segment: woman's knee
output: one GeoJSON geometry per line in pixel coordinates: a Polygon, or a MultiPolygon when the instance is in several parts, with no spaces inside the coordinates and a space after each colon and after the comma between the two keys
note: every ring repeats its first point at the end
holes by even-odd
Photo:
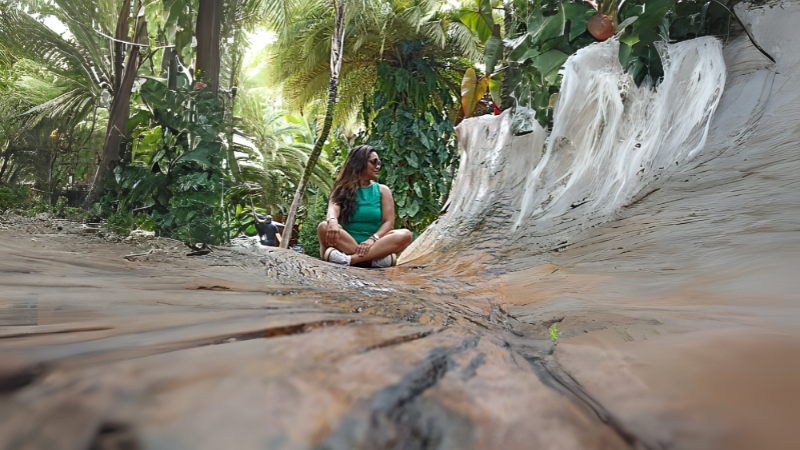
{"type": "Polygon", "coordinates": [[[398,229],[400,230],[395,230],[397,233],[400,241],[403,246],[408,246],[412,242],[413,236],[410,230],[406,229],[398,229]]]}
{"type": "Polygon", "coordinates": [[[327,223],[328,222],[324,221],[320,223],[317,228],[318,232],[318,234],[323,234],[327,232],[327,223]]]}

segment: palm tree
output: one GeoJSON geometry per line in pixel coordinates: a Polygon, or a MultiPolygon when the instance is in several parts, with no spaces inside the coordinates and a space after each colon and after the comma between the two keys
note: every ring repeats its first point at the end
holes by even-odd
{"type": "Polygon", "coordinates": [[[54,85],[61,89],[23,113],[28,119],[25,126],[29,129],[46,119],[67,118],[67,128],[71,128],[100,106],[102,92],[109,92],[111,101],[106,137],[95,180],[100,179],[113,161],[119,158],[119,145],[124,135],[129,113],[131,90],[138,70],[137,59],[140,47],[148,44],[146,21],[140,15],[134,28],[134,42],[130,42],[129,33],[130,0],[53,0],[57,8],[47,9],[69,27],[72,38],[63,38],[19,9],[10,9],[0,12],[0,34],[9,51],[17,56],[40,66],[42,73],[55,79],[54,85]],[[124,64],[127,46],[131,47],[126,68],[124,64]]]}
{"type": "Polygon", "coordinates": [[[75,124],[91,112],[99,101],[104,85],[111,86],[110,61],[103,54],[96,39],[82,39],[88,37],[76,29],[72,40],[66,40],[21,10],[9,8],[0,12],[0,37],[9,52],[18,58],[17,64],[29,64],[29,72],[15,82],[17,95],[5,99],[9,101],[24,99],[31,107],[21,113],[27,117],[26,126],[31,129],[43,120],[69,116],[75,124]],[[29,93],[38,93],[33,98],[29,93]]]}
{"type": "MultiPolygon", "coordinates": [[[[246,192],[253,195],[257,190],[261,200],[261,205],[269,210],[285,212],[289,209],[288,198],[292,189],[297,186],[301,179],[313,148],[316,133],[310,123],[305,118],[288,115],[284,112],[265,105],[255,95],[245,92],[240,94],[239,115],[237,122],[237,133],[252,143],[252,147],[244,145],[236,145],[237,153],[244,153],[246,157],[240,159],[243,184],[250,186],[246,192]]],[[[324,159],[315,166],[310,179],[319,192],[328,193],[331,187],[331,175],[334,169],[331,163],[324,159]]]]}
{"type": "MultiPolygon", "coordinates": [[[[338,106],[334,118],[334,123],[344,123],[359,116],[364,96],[372,91],[377,75],[375,62],[386,59],[391,65],[401,65],[403,42],[419,41],[423,43],[423,52],[417,57],[425,57],[434,62],[434,67],[444,79],[453,79],[454,86],[460,85],[461,74],[448,73],[443,61],[463,57],[472,60],[481,60],[483,55],[476,37],[459,19],[457,10],[445,9],[445,0],[392,0],[388,3],[367,0],[363,2],[349,2],[345,6],[348,19],[344,39],[344,53],[341,71],[338,106]]],[[[274,82],[283,84],[284,99],[292,110],[314,110],[321,111],[329,81],[329,58],[334,17],[328,3],[317,0],[290,2],[283,0],[267,0],[270,5],[285,5],[285,20],[271,23],[273,27],[281,26],[278,43],[272,54],[270,75],[274,82]]]]}

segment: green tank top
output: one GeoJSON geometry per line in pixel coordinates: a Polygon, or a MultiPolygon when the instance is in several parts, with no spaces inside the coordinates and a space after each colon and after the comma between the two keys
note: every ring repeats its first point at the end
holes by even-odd
{"type": "Polygon", "coordinates": [[[354,214],[347,225],[343,227],[359,244],[364,241],[377,232],[382,223],[381,199],[380,186],[378,183],[374,183],[368,187],[357,189],[357,195],[358,207],[354,214]]]}

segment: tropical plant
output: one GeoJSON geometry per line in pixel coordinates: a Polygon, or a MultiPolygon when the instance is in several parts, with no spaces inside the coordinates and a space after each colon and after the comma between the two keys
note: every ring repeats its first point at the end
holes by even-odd
{"type": "Polygon", "coordinates": [[[114,169],[120,208],[124,211],[149,209],[160,234],[191,242],[221,243],[227,239],[222,203],[224,176],[222,165],[224,152],[221,132],[224,127],[221,104],[210,90],[171,91],[165,83],[150,79],[141,86],[140,95],[152,109],[152,127],[147,127],[147,132],[136,134],[140,138],[125,157],[126,162],[114,169]]]}
{"type": "Polygon", "coordinates": [[[394,67],[385,60],[377,64],[378,80],[373,96],[372,110],[375,114],[368,128],[370,132],[369,142],[379,153],[383,162],[380,180],[392,189],[396,207],[397,224],[419,233],[438,216],[444,195],[446,196],[456,162],[453,122],[447,118],[447,112],[457,110],[457,96],[446,80],[441,79],[425,57],[421,57],[423,44],[418,41],[407,43],[402,53],[406,62],[402,67],[394,67]]]}
{"type": "Polygon", "coordinates": [[[560,87],[559,70],[569,56],[581,48],[608,37],[610,30],[620,35],[620,62],[637,84],[657,85],[664,73],[657,43],[678,41],[705,35],[725,33],[729,24],[729,10],[719,2],[677,2],[673,0],[631,0],[619,3],[615,0],[602,1],[597,4],[587,1],[541,2],[537,0],[516,0],[507,5],[512,14],[504,44],[506,71],[506,91],[503,95],[512,99],[516,105],[529,107],[537,110],[536,117],[542,125],[547,125],[552,118],[548,112],[560,87]],[[597,25],[589,24],[591,18],[597,25]]]}
{"type": "MultiPolygon", "coordinates": [[[[237,122],[237,133],[252,143],[252,147],[241,145],[235,146],[236,152],[247,156],[241,158],[242,180],[254,188],[247,190],[249,196],[255,197],[259,206],[270,211],[284,213],[289,210],[291,197],[302,176],[314,144],[316,134],[312,125],[305,118],[292,116],[282,111],[272,108],[261,102],[257,96],[244,92],[240,97],[239,112],[237,122]]],[[[333,167],[328,157],[320,159],[313,171],[309,180],[315,187],[313,195],[318,191],[327,194],[331,186],[333,167]]],[[[239,199],[246,205],[250,202],[239,199]]]]}
{"type": "Polygon", "coordinates": [[[328,89],[328,98],[325,115],[320,132],[316,139],[314,146],[311,152],[302,176],[297,185],[296,190],[286,221],[281,243],[281,248],[288,248],[299,208],[305,194],[306,184],[312,175],[325,142],[332,126],[334,109],[336,105],[339,79],[343,58],[343,47],[345,23],[344,0],[340,0],[337,4],[334,0],[334,28],[331,37],[330,64],[330,79],[328,89]]]}
{"type": "MultiPolygon", "coordinates": [[[[386,60],[395,67],[403,63],[402,46],[404,42],[419,41],[423,43],[423,57],[429,58],[432,66],[442,78],[457,87],[462,75],[468,64],[452,64],[456,59],[479,60],[481,55],[478,41],[466,25],[459,20],[459,10],[450,8],[444,0],[391,0],[387,2],[365,0],[345,2],[346,22],[338,106],[334,118],[334,124],[351,124],[362,115],[363,97],[371,94],[377,80],[376,61],[386,60]]],[[[277,30],[279,39],[271,53],[269,74],[273,83],[282,85],[284,99],[292,110],[302,110],[310,115],[321,114],[329,80],[330,39],[333,28],[333,11],[326,1],[289,2],[273,0],[266,2],[273,5],[269,11],[277,11],[277,4],[286,5],[284,12],[270,21],[272,27],[277,30]]]]}
{"type": "Polygon", "coordinates": [[[317,193],[316,198],[308,205],[304,221],[299,228],[298,244],[303,246],[305,254],[317,258],[321,258],[317,230],[318,224],[324,221],[326,217],[328,204],[326,196],[317,193]]]}
{"type": "MultiPolygon", "coordinates": [[[[40,67],[39,81],[55,88],[44,92],[22,116],[27,116],[24,131],[31,129],[44,120],[62,122],[62,133],[72,135],[72,129],[103,103],[103,92],[111,99],[105,143],[97,173],[99,177],[118,158],[118,150],[128,117],[131,90],[138,66],[136,55],[140,46],[148,44],[145,16],[139,16],[133,38],[141,44],[132,43],[131,57],[127,68],[123,65],[126,52],[124,42],[129,40],[129,17],[131,13],[130,0],[54,0],[33,5],[31,10],[43,15],[51,15],[68,25],[71,38],[63,38],[18,8],[4,8],[0,15],[0,33],[9,51],[19,58],[40,67]],[[25,40],[16,38],[25,35],[25,40]]],[[[31,84],[37,77],[28,77],[22,81],[31,84]]]]}
{"type": "Polygon", "coordinates": [[[495,67],[503,58],[503,49],[501,25],[496,23],[494,10],[501,2],[497,0],[475,0],[474,9],[462,8],[459,14],[459,18],[469,29],[475,33],[479,40],[484,46],[484,56],[485,72],[484,76],[478,76],[473,69],[468,69],[465,73],[461,83],[461,93],[462,107],[460,113],[465,117],[469,117],[473,114],[488,90],[491,94],[497,111],[501,103],[500,92],[500,84],[502,80],[502,72],[495,73],[495,67]]]}

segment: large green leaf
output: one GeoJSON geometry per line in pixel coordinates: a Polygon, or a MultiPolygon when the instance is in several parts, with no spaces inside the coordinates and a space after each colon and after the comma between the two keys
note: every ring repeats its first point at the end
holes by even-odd
{"type": "Polygon", "coordinates": [[[492,77],[492,78],[489,82],[489,88],[490,94],[494,103],[499,106],[501,103],[501,92],[502,78],[503,74],[501,72],[492,77]]]}
{"type": "Polygon", "coordinates": [[[400,67],[395,73],[395,77],[396,85],[397,92],[403,92],[406,88],[410,75],[408,71],[400,67]]]}
{"type": "Polygon", "coordinates": [[[570,23],[569,41],[572,41],[588,30],[586,28],[588,16],[589,17],[597,12],[587,2],[570,3],[563,3],[563,6],[566,18],[570,23]]]}
{"type": "Polygon", "coordinates": [[[415,199],[411,199],[411,203],[407,208],[407,214],[412,218],[416,216],[420,209],[420,202],[415,199]]]}
{"type": "Polygon", "coordinates": [[[459,14],[459,18],[469,29],[477,34],[481,42],[486,42],[491,36],[494,26],[494,21],[492,15],[492,8],[490,0],[476,0],[476,10],[466,9],[462,9],[459,14]]]}
{"type": "Polygon", "coordinates": [[[568,59],[568,55],[558,50],[551,50],[535,58],[532,63],[540,72],[546,76],[549,76],[553,71],[557,71],[564,63],[568,59]]]}
{"type": "Polygon", "coordinates": [[[413,153],[409,153],[407,156],[407,160],[410,166],[416,169],[419,168],[419,161],[417,155],[413,153]]]}
{"type": "Polygon", "coordinates": [[[654,0],[647,2],[644,12],[640,15],[634,25],[634,29],[637,30],[652,27],[657,27],[661,24],[663,19],[668,11],[675,6],[675,0],[654,0]]]}
{"type": "Polygon", "coordinates": [[[492,35],[485,44],[485,64],[487,73],[492,73],[498,60],[502,58],[503,48],[503,44],[500,32],[500,25],[495,23],[492,35]]]}
{"type": "Polygon", "coordinates": [[[565,18],[565,8],[561,7],[556,14],[548,18],[541,28],[539,32],[535,35],[534,42],[542,43],[559,36],[563,35],[566,21],[565,18]]]}
{"type": "MultiPolygon", "coordinates": [[[[523,40],[517,40],[510,44],[514,46],[512,47],[510,46],[512,49],[508,56],[508,60],[515,62],[520,62],[524,61],[523,56],[527,54],[530,49],[527,39],[527,35],[525,35],[523,40]]],[[[536,51],[536,48],[531,50],[536,51]]]]}

